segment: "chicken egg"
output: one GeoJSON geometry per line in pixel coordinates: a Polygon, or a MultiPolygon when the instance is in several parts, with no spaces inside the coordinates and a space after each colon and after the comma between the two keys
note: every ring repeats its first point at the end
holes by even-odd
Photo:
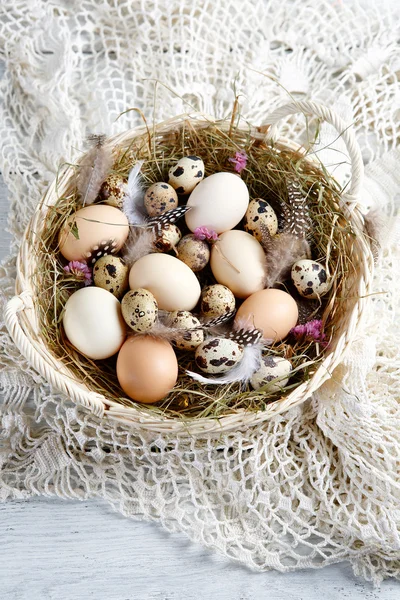
{"type": "Polygon", "coordinates": [[[218,283],[222,284],[228,287],[237,298],[246,298],[259,290],[263,289],[266,276],[265,255],[260,243],[251,235],[241,230],[232,230],[224,233],[220,236],[218,241],[212,246],[210,263],[213,274],[218,283]]]}
{"type": "Polygon", "coordinates": [[[73,214],[59,232],[58,242],[61,253],[68,261],[78,260],[78,261],[87,259],[93,248],[103,242],[109,241],[113,240],[116,252],[124,245],[129,233],[129,226],[128,221],[124,213],[115,207],[106,205],[94,204],[80,209],[73,214]]]}
{"type": "Polygon", "coordinates": [[[168,311],[183,310],[192,310],[196,305],[200,297],[201,291],[200,284],[195,275],[188,266],[178,259],[168,254],[156,253],[151,253],[141,258],[134,263],[131,269],[129,277],[129,281],[131,289],[144,288],[153,294],[158,304],[159,309],[168,311]]]}
{"type": "Polygon", "coordinates": [[[176,356],[171,345],[166,340],[145,335],[137,335],[128,338],[119,351],[116,368],[119,384],[128,397],[143,403],[153,403],[163,399],[173,388],[178,378],[178,365],[176,356]]]}
{"type": "Polygon", "coordinates": [[[191,193],[187,203],[188,206],[193,207],[185,215],[186,224],[192,232],[199,227],[206,227],[211,230],[213,230],[218,234],[230,230],[238,224],[245,214],[249,203],[249,193],[246,185],[240,177],[232,173],[220,172],[209,176],[202,181],[191,193]]]}
{"type": "Polygon", "coordinates": [[[92,286],[79,289],[70,296],[64,307],[63,324],[67,338],[76,349],[89,358],[96,360],[108,358],[118,352],[126,337],[126,327],[121,312],[121,305],[114,295],[99,287],[92,286]]]}
{"type": "Polygon", "coordinates": [[[296,301],[288,293],[278,289],[271,288],[258,291],[247,298],[239,308],[235,317],[235,323],[239,329],[246,323],[261,330],[265,339],[271,339],[275,341],[279,341],[286,337],[291,329],[297,324],[298,316],[298,309],[296,301]]]}

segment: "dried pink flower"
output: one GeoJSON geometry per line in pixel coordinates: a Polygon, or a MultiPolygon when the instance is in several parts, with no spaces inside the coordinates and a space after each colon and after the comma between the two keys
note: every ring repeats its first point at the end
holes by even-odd
{"type": "Polygon", "coordinates": [[[323,325],[321,320],[315,319],[304,324],[295,326],[290,332],[292,334],[298,339],[304,338],[319,342],[326,346],[327,342],[325,342],[326,336],[323,330],[323,325]]]}
{"type": "Polygon", "coordinates": [[[248,158],[247,154],[243,151],[239,151],[235,153],[235,157],[233,158],[229,158],[229,161],[233,163],[234,165],[235,171],[240,174],[242,170],[246,168],[248,158]]]}
{"type": "Polygon", "coordinates": [[[64,271],[65,271],[74,275],[79,279],[83,280],[86,287],[92,284],[92,272],[88,265],[84,262],[76,261],[71,261],[64,267],[64,271]]]}
{"type": "Polygon", "coordinates": [[[218,235],[215,231],[204,226],[201,226],[196,228],[193,233],[195,238],[199,240],[206,240],[212,242],[217,240],[218,239],[218,235]]]}

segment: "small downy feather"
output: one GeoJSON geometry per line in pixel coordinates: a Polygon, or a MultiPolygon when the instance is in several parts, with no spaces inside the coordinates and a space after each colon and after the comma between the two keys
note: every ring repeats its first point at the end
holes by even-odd
{"type": "Polygon", "coordinates": [[[282,232],[272,237],[267,227],[261,225],[262,238],[261,243],[265,253],[266,263],[266,278],[264,284],[266,288],[272,287],[274,284],[282,282],[288,279],[292,265],[298,260],[305,258],[309,258],[311,255],[309,244],[305,238],[300,238],[293,234],[282,232]]]}
{"type": "Polygon", "coordinates": [[[198,373],[190,371],[186,371],[186,374],[200,383],[217,385],[238,382],[245,384],[249,381],[254,372],[258,369],[261,363],[261,359],[264,342],[253,345],[249,345],[244,348],[243,356],[239,364],[222,376],[208,378],[198,373]]]}
{"type": "Polygon", "coordinates": [[[130,267],[138,260],[144,256],[153,252],[154,252],[154,246],[156,239],[155,230],[142,227],[131,227],[131,231],[125,246],[123,254],[123,258],[126,264],[130,267]]]}
{"type": "Polygon", "coordinates": [[[102,184],[109,174],[113,164],[112,148],[109,146],[104,145],[106,137],[105,135],[90,135],[87,140],[94,145],[86,155],[79,168],[76,184],[78,192],[82,200],[83,206],[92,204],[96,199],[99,193],[102,184]]]}
{"type": "Polygon", "coordinates": [[[144,190],[140,172],[144,161],[140,159],[131,170],[128,177],[127,190],[123,202],[123,211],[131,225],[137,225],[144,224],[146,217],[146,213],[144,205],[144,190]]]}

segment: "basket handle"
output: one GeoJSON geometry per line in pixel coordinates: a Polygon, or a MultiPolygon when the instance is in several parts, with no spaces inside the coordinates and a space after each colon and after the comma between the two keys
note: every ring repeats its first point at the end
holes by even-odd
{"type": "Polygon", "coordinates": [[[44,347],[28,338],[22,326],[18,315],[22,311],[33,308],[32,293],[24,290],[21,294],[10,299],[7,304],[4,313],[4,320],[9,333],[20,352],[25,357],[38,373],[39,373],[54,387],[67,395],[75,402],[85,406],[94,414],[100,417],[104,415],[104,404],[101,395],[94,392],[85,391],[60,371],[60,365],[56,363],[56,359],[52,357],[44,347]]]}
{"type": "Polygon", "coordinates": [[[351,161],[351,178],[349,188],[342,196],[343,200],[347,203],[350,210],[357,206],[357,201],[362,185],[364,173],[364,168],[361,151],[353,130],[339,115],[329,108],[321,104],[309,101],[294,101],[282,106],[278,108],[268,115],[263,125],[271,125],[266,135],[268,139],[275,139],[277,135],[277,123],[285,117],[299,113],[306,115],[314,115],[324,120],[335,128],[339,133],[345,145],[351,161]]]}

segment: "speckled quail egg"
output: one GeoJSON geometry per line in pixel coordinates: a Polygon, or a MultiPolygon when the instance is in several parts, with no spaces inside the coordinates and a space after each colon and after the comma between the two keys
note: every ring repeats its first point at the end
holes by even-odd
{"type": "Polygon", "coordinates": [[[197,347],[195,354],[195,361],[197,365],[202,371],[212,374],[221,374],[230,370],[239,363],[243,356],[243,348],[232,340],[225,338],[214,337],[205,341],[197,347]]]}
{"type": "Polygon", "coordinates": [[[208,264],[210,257],[210,250],[208,244],[203,240],[196,239],[193,234],[188,234],[182,238],[177,247],[178,258],[191,268],[194,273],[200,271],[208,264]]]}
{"type": "Polygon", "coordinates": [[[145,192],[144,201],[145,208],[149,216],[152,217],[158,216],[169,210],[176,208],[178,205],[178,197],[174,188],[170,185],[164,182],[156,182],[149,187],[145,192]]]}
{"type": "Polygon", "coordinates": [[[281,357],[277,357],[272,355],[262,355],[261,364],[257,371],[254,372],[250,380],[251,386],[256,390],[268,384],[266,391],[271,392],[279,392],[288,382],[292,367],[291,363],[287,360],[281,357]]]}
{"type": "Polygon", "coordinates": [[[123,261],[121,258],[113,255],[105,255],[97,260],[93,268],[93,278],[95,286],[105,289],[113,294],[116,298],[120,299],[129,287],[129,268],[123,261]]]}
{"type": "Polygon", "coordinates": [[[101,187],[99,195],[101,200],[106,204],[122,209],[123,203],[124,198],[127,190],[127,180],[116,174],[110,174],[107,178],[103,183],[101,187]]]}
{"type": "Polygon", "coordinates": [[[169,169],[169,176],[168,183],[175,189],[177,194],[180,195],[187,194],[193,191],[196,186],[204,177],[204,164],[202,158],[195,156],[187,156],[180,159],[174,166],[169,169]]]}
{"type": "Polygon", "coordinates": [[[174,224],[166,224],[162,226],[160,234],[155,243],[155,247],[161,252],[168,252],[174,249],[177,253],[176,247],[179,242],[181,238],[181,233],[178,227],[174,224]]]}
{"type": "Polygon", "coordinates": [[[155,297],[147,290],[143,288],[140,288],[130,291],[124,296],[121,303],[122,315],[127,325],[137,333],[141,333],[150,329],[156,322],[158,314],[158,306],[155,297]]]}
{"type": "Polygon", "coordinates": [[[244,218],[244,229],[255,237],[258,241],[262,241],[262,236],[261,225],[266,226],[272,236],[276,234],[278,227],[278,220],[275,212],[271,206],[265,201],[263,199],[257,198],[250,201],[249,205],[244,218]]]}
{"type": "Polygon", "coordinates": [[[291,278],[299,294],[304,297],[310,299],[316,299],[322,296],[328,292],[330,288],[330,283],[328,280],[327,273],[324,267],[317,262],[307,259],[303,259],[294,263],[291,270],[291,278]]]}
{"type": "Polygon", "coordinates": [[[202,292],[201,299],[201,311],[204,316],[215,318],[229,313],[235,310],[235,298],[231,290],[227,287],[221,284],[216,284],[205,287],[202,292]]]}
{"type": "Polygon", "coordinates": [[[182,332],[177,335],[173,342],[176,347],[183,350],[195,350],[204,340],[204,332],[198,319],[189,311],[175,311],[170,313],[168,323],[171,327],[182,329],[182,332]]]}

